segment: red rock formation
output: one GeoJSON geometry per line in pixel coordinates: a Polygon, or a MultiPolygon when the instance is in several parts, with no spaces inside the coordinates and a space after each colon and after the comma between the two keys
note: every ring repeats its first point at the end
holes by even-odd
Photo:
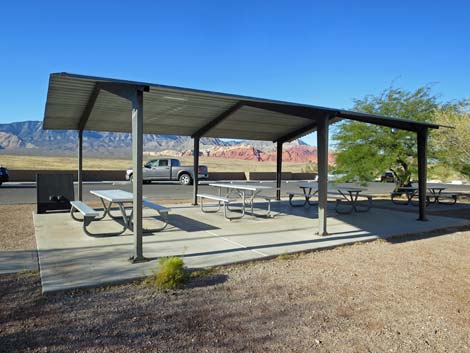
{"type": "Polygon", "coordinates": [[[264,153],[256,148],[247,146],[239,146],[241,147],[221,148],[214,151],[210,151],[207,155],[211,157],[221,158],[236,159],[248,160],[263,161],[263,157],[264,153]]]}
{"type": "MultiPolygon", "coordinates": [[[[267,161],[276,162],[276,152],[274,151],[264,152],[252,146],[246,145],[241,146],[227,147],[217,147],[205,150],[200,152],[200,156],[219,158],[250,160],[262,162],[267,161]]],[[[317,151],[316,147],[304,145],[296,145],[294,146],[290,146],[283,151],[283,162],[302,163],[317,163],[317,151]]],[[[192,155],[192,150],[186,150],[188,151],[179,152],[180,156],[188,156],[192,155]]],[[[330,153],[329,156],[329,163],[334,165],[335,159],[334,154],[330,153]]],[[[163,155],[170,155],[166,150],[163,155]]]]}

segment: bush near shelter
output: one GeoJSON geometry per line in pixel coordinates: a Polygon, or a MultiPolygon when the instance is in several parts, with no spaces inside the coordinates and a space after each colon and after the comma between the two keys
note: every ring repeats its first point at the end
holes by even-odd
{"type": "Polygon", "coordinates": [[[155,273],[152,283],[157,287],[163,289],[175,289],[182,285],[187,280],[187,276],[185,272],[184,262],[182,258],[174,257],[159,258],[159,270],[155,273]]]}

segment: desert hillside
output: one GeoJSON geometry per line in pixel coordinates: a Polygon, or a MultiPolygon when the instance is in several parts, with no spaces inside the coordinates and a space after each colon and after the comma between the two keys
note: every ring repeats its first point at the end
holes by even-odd
{"type": "MultiPolygon", "coordinates": [[[[42,121],[26,121],[6,124],[0,124],[0,150],[3,154],[14,155],[48,156],[67,157],[75,156],[77,143],[77,135],[76,131],[42,130],[42,121]]],[[[238,140],[229,140],[214,138],[202,138],[200,150],[201,156],[209,158],[233,159],[258,162],[276,162],[276,146],[273,142],[238,140]]],[[[126,133],[117,133],[84,131],[84,154],[91,157],[99,158],[104,156],[125,159],[130,157],[131,145],[131,135],[126,133]]],[[[187,136],[177,136],[146,134],[144,138],[144,153],[148,156],[160,156],[180,158],[193,156],[193,140],[187,136]]],[[[316,148],[309,145],[299,139],[284,145],[283,161],[289,163],[316,163],[316,148]]],[[[334,162],[334,155],[329,155],[330,162],[334,162]]]]}

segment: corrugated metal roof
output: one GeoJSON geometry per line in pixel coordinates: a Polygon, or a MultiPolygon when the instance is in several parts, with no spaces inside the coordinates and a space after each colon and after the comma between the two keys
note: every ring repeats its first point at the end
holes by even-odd
{"type": "MultiPolygon", "coordinates": [[[[82,116],[97,84],[102,83],[110,83],[125,85],[148,86],[148,92],[144,92],[144,133],[148,133],[191,136],[223,113],[240,103],[245,104],[207,132],[203,136],[215,137],[274,141],[302,130],[302,135],[315,130],[314,119],[328,115],[333,122],[344,118],[415,131],[422,127],[438,128],[438,125],[418,122],[395,118],[385,117],[301,104],[228,94],[138,82],[62,73],[50,74],[50,79],[43,125],[44,129],[78,130],[82,116]]],[[[130,101],[101,89],[85,126],[85,130],[124,132],[131,132],[130,101]]]]}

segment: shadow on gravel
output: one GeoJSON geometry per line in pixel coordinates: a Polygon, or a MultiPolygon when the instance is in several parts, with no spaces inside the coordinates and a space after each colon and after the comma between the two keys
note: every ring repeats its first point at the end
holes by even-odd
{"type": "Polygon", "coordinates": [[[206,276],[191,279],[183,288],[188,289],[201,287],[205,287],[214,286],[220,284],[221,284],[227,281],[229,277],[227,275],[223,274],[213,273],[215,274],[204,275],[206,276]]]}
{"type": "Polygon", "coordinates": [[[452,233],[462,231],[466,231],[470,230],[470,226],[466,225],[467,226],[455,227],[451,227],[444,229],[427,232],[409,235],[404,235],[402,236],[385,239],[388,243],[395,244],[399,244],[408,242],[421,240],[428,239],[436,237],[448,235],[452,233]]]}

